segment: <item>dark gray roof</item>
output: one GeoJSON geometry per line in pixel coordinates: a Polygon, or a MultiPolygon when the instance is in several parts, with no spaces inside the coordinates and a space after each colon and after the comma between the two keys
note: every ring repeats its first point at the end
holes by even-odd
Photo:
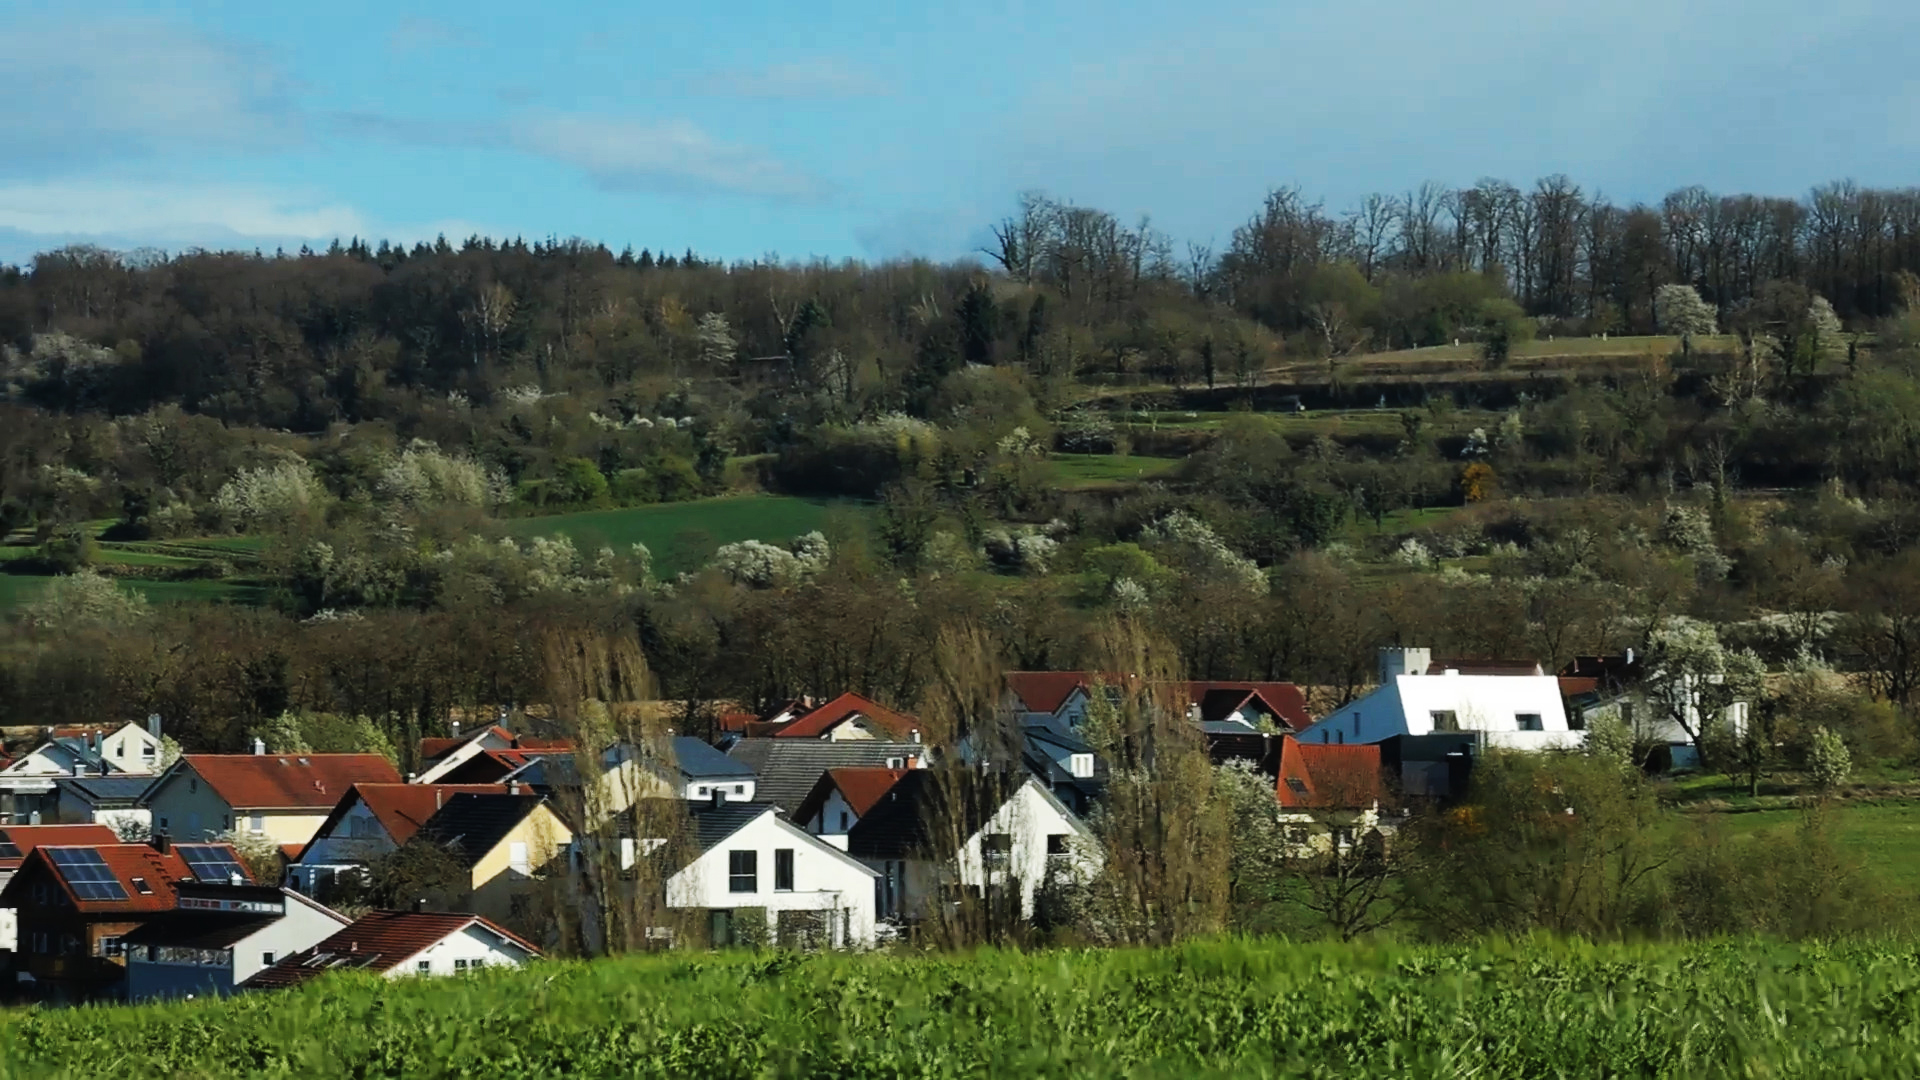
{"type": "Polygon", "coordinates": [[[423,824],[421,832],[444,846],[468,866],[472,866],[492,850],[539,805],[545,801],[544,796],[485,793],[460,793],[453,796],[423,824]]]}
{"type": "Polygon", "coordinates": [[[131,776],[122,775],[112,776],[91,776],[52,778],[65,796],[70,795],[97,807],[117,804],[132,805],[141,798],[157,777],[147,775],[131,776]]]}
{"type": "Polygon", "coordinates": [[[774,804],[788,814],[797,808],[827,769],[843,767],[885,767],[890,759],[926,755],[927,748],[921,743],[855,740],[835,741],[805,738],[741,738],[729,751],[727,756],[747,766],[759,778],[755,793],[758,801],[774,804]]]}
{"type": "Polygon", "coordinates": [[[124,939],[127,945],[155,945],[188,948],[215,949],[230,947],[259,931],[277,923],[282,916],[236,915],[188,911],[163,913],[147,921],[126,935],[124,939]]]}
{"type": "Polygon", "coordinates": [[[934,822],[943,820],[968,837],[985,825],[1028,779],[1023,772],[994,772],[983,775],[973,770],[956,770],[944,774],[928,768],[910,771],[854,824],[848,835],[849,854],[873,858],[922,857],[931,850],[934,822]],[[958,783],[962,787],[941,787],[958,783]]]}
{"type": "Polygon", "coordinates": [[[1064,726],[1055,724],[1027,725],[1023,730],[1028,739],[1048,742],[1077,753],[1092,753],[1095,749],[1091,744],[1077,734],[1067,730],[1064,726]]]}
{"type": "Polygon", "coordinates": [[[744,762],[728,756],[700,739],[689,736],[675,736],[672,741],[675,758],[682,774],[688,779],[750,778],[755,775],[754,769],[744,762]]]}
{"type": "Polygon", "coordinates": [[[765,803],[724,802],[717,805],[696,804],[691,813],[693,838],[698,850],[703,853],[710,850],[759,817],[777,808],[765,803]]]}

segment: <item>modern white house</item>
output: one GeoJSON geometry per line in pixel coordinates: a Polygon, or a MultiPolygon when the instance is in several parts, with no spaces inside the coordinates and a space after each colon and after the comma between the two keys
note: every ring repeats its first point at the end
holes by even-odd
{"type": "Polygon", "coordinates": [[[459,913],[379,911],[364,916],[311,947],[282,958],[244,982],[244,991],[294,987],[332,970],[378,971],[387,977],[460,975],[487,968],[521,966],[540,956],[538,948],[481,916],[459,913]]]}
{"type": "Polygon", "coordinates": [[[939,797],[937,772],[915,769],[902,778],[849,830],[847,852],[879,873],[877,906],[881,919],[908,922],[923,920],[953,888],[985,896],[1016,890],[1022,917],[1032,918],[1037,892],[1051,880],[1088,880],[1102,864],[1090,829],[1036,778],[1023,773],[1009,781],[998,797],[955,798],[952,807],[939,797]]]}
{"type": "Polygon", "coordinates": [[[1558,678],[1546,675],[1469,675],[1449,667],[1431,675],[1431,650],[1419,648],[1380,649],[1380,685],[1376,690],[1328,715],[1298,733],[1301,742],[1327,744],[1371,744],[1396,736],[1459,732],[1476,732],[1486,746],[1520,750],[1542,750],[1579,745],[1585,733],[1569,727],[1558,678]]]}
{"type": "Polygon", "coordinates": [[[133,1002],[170,997],[229,996],[249,978],[286,957],[319,943],[348,926],[351,920],[293,891],[266,886],[178,882],[176,909],[148,921],[122,938],[127,968],[126,998],[133,1002]]]}
{"type": "Polygon", "coordinates": [[[695,855],[689,863],[669,877],[666,886],[668,908],[708,910],[712,943],[716,946],[744,940],[763,940],[798,949],[870,947],[876,941],[876,872],[843,851],[811,835],[780,816],[773,805],[717,802],[691,815],[695,855]],[[765,918],[764,934],[739,926],[739,919],[750,916],[765,918]]]}

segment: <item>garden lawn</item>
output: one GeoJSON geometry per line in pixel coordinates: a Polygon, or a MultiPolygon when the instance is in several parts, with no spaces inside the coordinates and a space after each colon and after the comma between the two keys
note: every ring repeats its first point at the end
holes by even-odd
{"type": "Polygon", "coordinates": [[[566,535],[584,552],[606,545],[621,550],[636,542],[645,544],[653,555],[655,575],[663,577],[699,568],[720,545],[751,539],[780,544],[811,531],[823,529],[834,511],[859,512],[857,504],[771,495],[748,495],[622,509],[591,511],[510,520],[504,523],[509,531],[522,537],[566,535]]]}

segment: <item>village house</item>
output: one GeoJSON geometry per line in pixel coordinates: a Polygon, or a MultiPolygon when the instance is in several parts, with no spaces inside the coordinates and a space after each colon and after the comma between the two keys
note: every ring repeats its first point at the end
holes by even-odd
{"type": "Polygon", "coordinates": [[[887,794],[898,781],[906,776],[909,770],[880,767],[829,768],[789,817],[810,834],[843,851],[847,849],[847,836],[854,824],[887,794]]]}
{"type": "Polygon", "coordinates": [[[1569,728],[1557,678],[1545,675],[1469,675],[1450,668],[1432,675],[1430,651],[1418,648],[1389,648],[1380,650],[1380,687],[1337,710],[1299,732],[1301,741],[1323,744],[1371,744],[1397,736],[1472,731],[1484,746],[1523,750],[1540,750],[1578,746],[1584,734],[1569,728]]]}
{"type": "Polygon", "coordinates": [[[715,802],[692,812],[692,859],[666,879],[668,908],[707,911],[709,941],[716,946],[742,941],[766,941],[792,948],[868,948],[876,941],[876,872],[839,849],[811,835],[781,816],[772,805],[715,802]],[[765,919],[764,927],[742,927],[741,918],[765,919]]]}
{"type": "Polygon", "coordinates": [[[453,725],[455,734],[449,738],[424,738],[419,742],[420,770],[409,782],[425,784],[488,784],[501,782],[507,775],[543,755],[559,754],[570,755],[573,751],[572,743],[563,739],[537,738],[518,735],[501,726],[491,725],[462,734],[458,722],[453,725]]]}
{"type": "Polygon", "coordinates": [[[258,740],[252,755],[182,755],[156,782],[146,798],[154,831],[187,840],[210,838],[232,831],[265,839],[279,845],[303,845],[310,841],[349,789],[356,783],[397,783],[402,779],[391,763],[378,754],[267,754],[258,740]]]}
{"type": "Polygon", "coordinates": [[[130,723],[113,730],[88,727],[61,727],[32,729],[31,747],[0,761],[0,824],[35,824],[56,822],[60,778],[137,776],[150,781],[161,753],[158,717],[151,717],[146,726],[130,723]]]}
{"type": "Polygon", "coordinates": [[[829,769],[853,767],[914,769],[926,766],[930,749],[921,743],[860,740],[842,741],[757,737],[740,739],[729,748],[727,757],[751,770],[756,777],[756,801],[773,805],[788,814],[793,814],[829,769]]]}
{"type": "Polygon", "coordinates": [[[740,802],[754,801],[759,781],[751,768],[690,735],[659,738],[640,746],[620,742],[599,754],[598,771],[591,785],[583,785],[578,778],[579,763],[573,754],[540,755],[502,779],[506,784],[517,784],[555,799],[567,812],[592,826],[628,811],[641,799],[681,799],[704,804],[716,800],[740,802]]]}
{"type": "MultiPolygon", "coordinates": [[[[100,825],[42,825],[38,826],[0,826],[0,891],[4,891],[5,887],[36,846],[43,845],[86,845],[119,843],[119,839],[111,829],[100,825]]],[[[10,954],[17,950],[17,917],[12,908],[0,905],[0,954],[10,954]]],[[[5,961],[0,958],[0,971],[5,969],[5,961]]]]}
{"type": "Polygon", "coordinates": [[[1306,727],[1312,722],[1303,691],[1296,684],[1284,682],[1245,682],[1195,681],[1188,684],[1187,691],[1191,717],[1201,723],[1203,730],[1233,731],[1236,726],[1251,730],[1293,731],[1306,727]]]}
{"type": "Polygon", "coordinates": [[[546,797],[511,789],[507,792],[456,793],[419,829],[418,837],[448,850],[467,873],[462,895],[448,898],[447,906],[486,917],[489,921],[524,931],[532,916],[545,874],[572,846],[573,833],[556,813],[546,797]]]}
{"type": "Polygon", "coordinates": [[[474,914],[413,911],[384,911],[368,914],[309,948],[291,954],[243,982],[242,990],[268,990],[295,987],[331,971],[371,971],[390,977],[458,975],[494,967],[521,967],[540,956],[537,947],[484,918],[474,914]]]}
{"type": "Polygon", "coordinates": [[[1348,850],[1370,838],[1394,832],[1395,822],[1381,818],[1382,804],[1386,789],[1379,745],[1332,745],[1306,742],[1289,735],[1278,738],[1276,794],[1281,809],[1280,820],[1288,850],[1298,856],[1348,850]]]}
{"type": "Polygon", "coordinates": [[[251,884],[180,882],[174,886],[178,902],[172,911],[161,913],[125,935],[123,942],[127,970],[125,998],[133,1002],[169,998],[231,995],[247,979],[286,956],[308,948],[342,930],[351,920],[291,890],[251,884]]]}
{"type": "Polygon", "coordinates": [[[1662,696],[1683,704],[1685,725],[1649,694],[1650,684],[1664,678],[1663,673],[1650,671],[1643,657],[1630,648],[1623,653],[1609,656],[1577,656],[1563,668],[1558,679],[1571,716],[1583,727],[1604,719],[1625,724],[1637,745],[1651,753],[1647,766],[1656,770],[1697,768],[1700,754],[1690,730],[1703,733],[1717,724],[1732,732],[1744,731],[1751,704],[1735,700],[1719,709],[1711,723],[1703,718],[1697,695],[1686,692],[1688,684],[1678,682],[1667,684],[1675,689],[1662,696]]]}
{"type": "Polygon", "coordinates": [[[1035,778],[1024,773],[1006,778],[998,794],[976,791],[969,798],[941,799],[935,772],[917,769],[895,783],[848,831],[847,852],[878,873],[876,904],[880,918],[905,923],[921,922],[932,914],[932,905],[950,898],[956,890],[1017,902],[1021,918],[1033,917],[1037,892],[1049,881],[1083,881],[1099,869],[1091,831],[1035,778]]]}
{"type": "Polygon", "coordinates": [[[756,733],[779,738],[801,738],[841,741],[855,740],[916,742],[920,740],[920,722],[913,716],[896,711],[850,691],[817,706],[807,707],[797,701],[752,726],[756,733]]]}
{"type": "Polygon", "coordinates": [[[172,845],[160,837],[150,844],[37,845],[0,894],[0,904],[17,912],[19,948],[13,966],[36,997],[71,1001],[123,996],[126,976],[124,937],[157,915],[177,907],[176,884],[186,881],[253,883],[235,851],[228,844],[172,845]]]}
{"type": "Polygon", "coordinates": [[[505,785],[406,784],[402,783],[356,783],[348,789],[310,840],[291,860],[287,869],[287,884],[309,896],[325,899],[345,875],[361,876],[371,862],[404,844],[456,794],[506,793],[505,785]]]}

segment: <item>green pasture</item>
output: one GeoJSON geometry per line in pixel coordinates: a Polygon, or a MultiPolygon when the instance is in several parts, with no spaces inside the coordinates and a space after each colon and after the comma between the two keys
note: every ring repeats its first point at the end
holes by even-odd
{"type": "Polygon", "coordinates": [[[608,545],[620,550],[634,543],[644,543],[653,554],[656,575],[667,576],[699,567],[720,545],[751,539],[780,544],[813,530],[824,530],[835,510],[846,512],[855,504],[773,495],[748,495],[621,509],[590,511],[511,520],[504,523],[509,532],[522,537],[566,535],[582,550],[608,545]]]}
{"type": "Polygon", "coordinates": [[[1136,455],[1094,454],[1055,454],[1048,456],[1056,483],[1062,488],[1070,490],[1113,486],[1166,477],[1179,467],[1181,460],[1136,455]]]}

